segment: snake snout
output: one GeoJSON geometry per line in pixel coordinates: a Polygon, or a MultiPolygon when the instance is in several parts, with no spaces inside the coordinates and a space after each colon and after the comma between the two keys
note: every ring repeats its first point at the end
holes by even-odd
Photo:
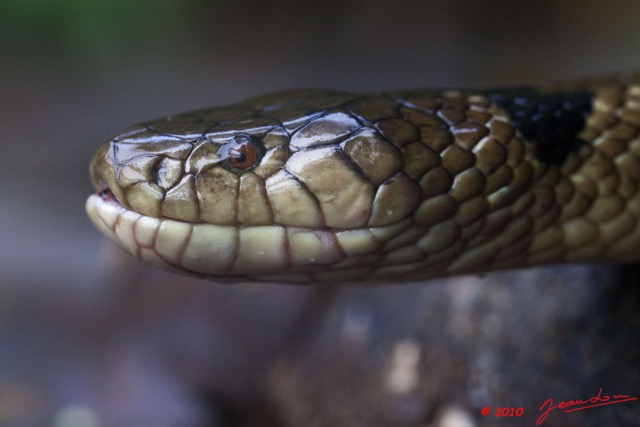
{"type": "Polygon", "coordinates": [[[122,204],[121,200],[118,196],[119,192],[113,166],[113,161],[110,161],[109,155],[110,151],[110,143],[103,143],[93,156],[90,166],[90,172],[91,182],[96,194],[105,201],[110,201],[122,204]]]}
{"type": "Polygon", "coordinates": [[[91,172],[92,178],[92,184],[94,188],[96,194],[104,200],[115,198],[113,192],[109,186],[101,176],[99,172],[95,178],[93,169],[91,172]]]}

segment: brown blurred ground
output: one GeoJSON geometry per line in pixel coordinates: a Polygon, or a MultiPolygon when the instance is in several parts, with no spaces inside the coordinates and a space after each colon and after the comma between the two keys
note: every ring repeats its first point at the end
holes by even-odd
{"type": "MultiPolygon", "coordinates": [[[[521,425],[518,420],[479,416],[481,406],[524,406],[529,426],[544,396],[565,399],[585,397],[607,384],[612,392],[640,395],[639,350],[633,339],[639,323],[636,276],[626,274],[624,286],[610,269],[585,267],[454,279],[427,285],[340,289],[330,292],[310,287],[225,287],[149,270],[115,251],[86,220],[82,203],[91,190],[86,170],[91,152],[104,137],[134,122],[188,109],[231,102],[262,92],[298,87],[321,87],[354,91],[429,86],[475,86],[548,81],[640,66],[640,3],[633,1],[393,1],[264,2],[252,1],[158,1],[66,2],[5,0],[0,6],[0,184],[0,426],[153,426],[443,425],[457,415],[472,425],[521,425]],[[417,356],[418,385],[403,393],[385,380],[395,357],[417,356]]],[[[547,425],[637,425],[640,406],[632,403],[558,416],[547,425]]]]}

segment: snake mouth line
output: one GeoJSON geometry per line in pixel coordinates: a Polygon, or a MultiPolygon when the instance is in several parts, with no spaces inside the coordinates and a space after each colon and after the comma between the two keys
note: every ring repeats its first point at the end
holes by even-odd
{"type": "Polygon", "coordinates": [[[119,205],[122,205],[110,188],[107,187],[107,188],[97,193],[97,194],[103,201],[115,203],[119,205]]]}
{"type": "Polygon", "coordinates": [[[95,190],[96,190],[94,194],[107,203],[113,203],[123,207],[123,205],[118,199],[107,183],[101,179],[96,183],[94,184],[95,190]]]}
{"type": "Polygon", "coordinates": [[[193,224],[166,218],[157,218],[138,213],[122,205],[105,189],[87,199],[86,208],[89,218],[105,235],[122,249],[141,260],[155,265],[165,270],[185,272],[201,277],[211,277],[218,281],[227,283],[250,280],[307,283],[311,281],[334,278],[342,280],[346,273],[351,279],[371,269],[367,266],[357,269],[360,258],[373,257],[380,259],[378,252],[386,241],[406,228],[406,224],[373,231],[367,230],[349,230],[342,232],[276,225],[262,226],[218,225],[206,223],[193,224]],[[355,270],[345,272],[355,262],[355,270]]]}

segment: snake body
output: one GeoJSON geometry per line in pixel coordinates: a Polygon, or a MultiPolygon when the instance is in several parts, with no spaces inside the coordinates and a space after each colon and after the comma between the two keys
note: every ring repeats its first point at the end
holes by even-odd
{"type": "Polygon", "coordinates": [[[341,282],[423,280],[446,275],[565,262],[633,261],[640,258],[640,78],[630,77],[550,86],[478,91],[436,91],[422,90],[361,94],[326,91],[291,91],[257,97],[229,106],[198,110],[133,126],[102,143],[91,160],[91,178],[96,191],[86,202],[89,217],[102,232],[135,257],[163,268],[222,281],[341,282]]]}

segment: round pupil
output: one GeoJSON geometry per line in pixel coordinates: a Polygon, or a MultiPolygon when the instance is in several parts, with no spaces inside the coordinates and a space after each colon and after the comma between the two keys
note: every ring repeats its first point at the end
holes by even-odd
{"type": "Polygon", "coordinates": [[[238,163],[242,163],[246,161],[247,160],[247,156],[244,151],[240,151],[237,155],[234,160],[238,163]]]}

